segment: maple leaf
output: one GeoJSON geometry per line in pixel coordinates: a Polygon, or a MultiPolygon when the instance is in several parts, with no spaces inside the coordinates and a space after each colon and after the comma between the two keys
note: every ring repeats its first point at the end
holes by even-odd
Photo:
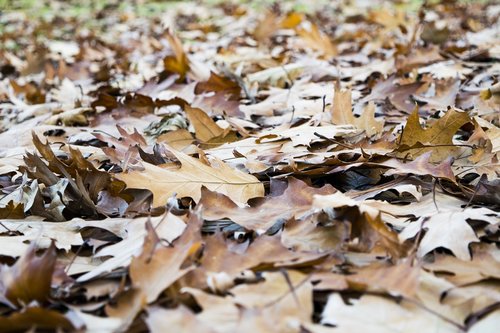
{"type": "Polygon", "coordinates": [[[422,128],[419,122],[418,110],[416,108],[410,117],[409,117],[401,135],[398,140],[399,146],[399,156],[404,156],[408,154],[415,156],[421,155],[427,152],[432,152],[430,162],[440,162],[458,150],[454,145],[452,140],[455,133],[465,124],[471,121],[471,120],[466,112],[460,112],[454,109],[448,110],[446,114],[426,129],[422,128]],[[419,144],[425,145],[423,147],[413,148],[419,144]]]}
{"type": "Polygon", "coordinates": [[[179,151],[169,150],[180,162],[182,166],[178,169],[169,169],[147,163],[143,163],[144,167],[144,171],[132,171],[115,176],[126,183],[128,188],[143,188],[151,190],[154,196],[153,205],[157,207],[165,204],[169,198],[176,194],[179,198],[186,197],[191,197],[195,202],[199,201],[201,194],[201,187],[205,186],[210,189],[226,194],[235,201],[239,203],[246,203],[250,198],[259,197],[264,195],[264,189],[263,185],[256,177],[231,168],[219,160],[215,160],[211,166],[206,165],[199,160],[191,157],[179,151]]]}

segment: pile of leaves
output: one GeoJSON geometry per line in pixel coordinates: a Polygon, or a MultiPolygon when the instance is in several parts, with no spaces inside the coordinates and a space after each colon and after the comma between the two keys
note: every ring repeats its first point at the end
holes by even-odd
{"type": "Polygon", "coordinates": [[[71,2],[50,2],[51,9],[40,15],[11,9],[0,13],[0,331],[49,330],[111,332],[263,332],[494,332],[500,319],[500,253],[499,249],[500,165],[500,4],[446,0],[389,4],[381,1],[289,2],[268,6],[223,2],[219,4],[182,3],[146,12],[133,3],[107,5],[71,16],[71,2]]]}

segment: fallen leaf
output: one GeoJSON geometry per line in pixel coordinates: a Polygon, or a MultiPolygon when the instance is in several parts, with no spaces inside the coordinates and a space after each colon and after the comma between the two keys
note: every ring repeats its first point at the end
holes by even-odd
{"type": "Polygon", "coordinates": [[[0,329],[4,332],[12,332],[29,331],[33,329],[52,331],[63,330],[70,331],[75,329],[70,320],[68,319],[62,314],[56,311],[39,307],[28,307],[21,312],[12,314],[9,316],[2,316],[0,319],[0,329]]]}
{"type": "Polygon", "coordinates": [[[322,33],[316,25],[311,23],[308,28],[300,28],[296,29],[297,33],[303,40],[306,46],[316,51],[318,51],[327,58],[330,58],[337,55],[338,53],[337,49],[330,39],[326,34],[322,33]]]}
{"type": "Polygon", "coordinates": [[[175,309],[165,309],[158,307],[152,307],[147,309],[148,316],[146,320],[150,332],[157,333],[165,332],[164,331],[167,326],[171,330],[178,332],[188,331],[192,332],[209,333],[217,332],[216,331],[204,324],[199,320],[196,317],[189,309],[182,305],[175,309]]]}
{"type": "Polygon", "coordinates": [[[206,142],[213,138],[221,135],[225,131],[217,125],[204,111],[198,108],[192,108],[186,104],[185,111],[191,123],[195,129],[196,137],[201,140],[206,142]]]}
{"type": "Polygon", "coordinates": [[[252,230],[266,230],[280,220],[286,221],[291,218],[299,218],[311,208],[313,196],[317,194],[327,195],[336,192],[334,188],[328,185],[321,188],[313,188],[309,187],[303,182],[294,178],[290,178],[287,189],[279,196],[271,197],[265,200],[261,200],[250,207],[241,207],[228,196],[210,191],[211,188],[203,189],[200,204],[202,207],[202,215],[205,220],[214,220],[224,218],[228,218],[246,228],[252,230]]]}
{"type": "Polygon", "coordinates": [[[430,162],[440,162],[457,151],[452,140],[455,133],[465,124],[471,121],[467,113],[457,111],[454,109],[448,110],[446,114],[425,130],[420,126],[417,108],[409,118],[398,141],[400,147],[399,154],[402,157],[409,154],[416,156],[421,155],[427,152],[432,152],[430,162]],[[425,148],[412,148],[419,144],[424,144],[425,148]],[[403,146],[408,148],[401,149],[403,146]]]}
{"type": "Polygon", "coordinates": [[[173,51],[173,55],[168,56],[163,59],[163,64],[166,71],[170,73],[178,74],[179,76],[178,82],[182,82],[184,80],[186,75],[190,68],[190,64],[188,59],[185,53],[181,42],[178,37],[170,32],[166,32],[164,36],[168,41],[173,51]]]}
{"type": "Polygon", "coordinates": [[[0,271],[1,279],[1,289],[6,298],[13,304],[17,306],[28,304],[33,301],[37,301],[41,303],[47,301],[50,296],[51,283],[56,263],[56,255],[55,248],[52,244],[45,252],[42,256],[36,256],[36,246],[31,246],[23,256],[11,267],[3,266],[0,271]]]}
{"type": "Polygon", "coordinates": [[[178,279],[189,271],[192,267],[183,268],[181,267],[189,254],[190,249],[198,242],[197,238],[198,228],[195,221],[190,221],[190,223],[180,238],[171,245],[166,246],[161,243],[151,224],[146,224],[147,233],[141,254],[137,257],[133,258],[130,264],[130,275],[133,287],[139,290],[146,303],[150,303],[156,300],[160,293],[178,279]]]}
{"type": "Polygon", "coordinates": [[[422,217],[417,221],[410,224],[400,235],[400,239],[407,239],[415,236],[422,229],[426,231],[420,243],[418,250],[418,254],[422,256],[439,247],[443,247],[448,249],[458,258],[462,260],[471,260],[469,245],[472,242],[479,242],[479,238],[476,235],[473,229],[467,222],[467,220],[478,220],[490,223],[495,223],[500,215],[486,208],[465,208],[464,210],[458,211],[439,211],[431,216],[422,217]]]}
{"type": "Polygon", "coordinates": [[[259,197],[264,195],[264,188],[261,182],[253,176],[231,168],[223,162],[219,160],[215,160],[211,166],[207,166],[198,160],[178,151],[170,150],[181,163],[181,168],[172,170],[153,165],[148,163],[144,163],[144,171],[133,171],[117,175],[117,178],[125,182],[129,188],[146,188],[152,191],[154,196],[153,206],[157,207],[166,204],[167,200],[175,194],[180,198],[185,197],[191,197],[195,202],[199,201],[201,194],[201,187],[205,186],[209,189],[226,194],[237,203],[246,203],[250,198],[259,197]]]}
{"type": "Polygon", "coordinates": [[[370,137],[374,135],[379,134],[383,131],[383,121],[377,121],[375,118],[375,104],[371,102],[368,103],[360,117],[356,118],[352,112],[351,91],[348,89],[342,90],[337,86],[335,90],[332,111],[332,123],[339,125],[353,125],[358,128],[365,131],[366,135],[370,137]]]}

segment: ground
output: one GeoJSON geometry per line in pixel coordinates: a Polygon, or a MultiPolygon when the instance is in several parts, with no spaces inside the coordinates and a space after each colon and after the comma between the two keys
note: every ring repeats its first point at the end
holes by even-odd
{"type": "Polygon", "coordinates": [[[157,332],[475,332],[496,332],[500,321],[500,253],[499,249],[500,165],[500,5],[483,1],[255,1],[245,2],[101,1],[0,1],[0,331],[157,332]]]}

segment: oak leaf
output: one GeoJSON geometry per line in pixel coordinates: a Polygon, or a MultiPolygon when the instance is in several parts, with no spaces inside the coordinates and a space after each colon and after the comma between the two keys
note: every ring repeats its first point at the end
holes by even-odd
{"type": "Polygon", "coordinates": [[[314,24],[310,24],[309,29],[301,28],[296,29],[298,36],[300,36],[305,43],[307,47],[319,52],[327,58],[330,58],[337,55],[338,53],[337,47],[335,46],[327,35],[320,31],[320,29],[314,24]]]}
{"type": "Polygon", "coordinates": [[[333,123],[337,125],[353,125],[359,129],[364,130],[367,136],[370,137],[383,131],[384,122],[375,120],[375,105],[372,101],[368,103],[360,117],[356,118],[352,111],[351,89],[347,89],[341,90],[337,83],[335,90],[331,118],[333,123]]]}
{"type": "Polygon", "coordinates": [[[139,256],[133,258],[129,269],[133,287],[140,290],[142,296],[147,304],[155,301],[161,292],[194,267],[189,266],[185,268],[181,267],[187,257],[189,256],[192,246],[196,246],[196,242],[200,242],[199,238],[200,234],[194,221],[186,229],[179,239],[175,241],[175,246],[166,246],[161,243],[152,226],[149,222],[146,226],[147,232],[142,252],[139,256]]]}
{"type": "Polygon", "coordinates": [[[50,291],[52,276],[54,272],[56,261],[56,255],[55,246],[52,244],[45,252],[42,256],[37,257],[36,252],[36,248],[34,245],[29,247],[27,252],[18,260],[14,266],[10,267],[5,266],[1,267],[0,272],[1,281],[0,289],[7,299],[13,304],[17,306],[30,303],[32,301],[36,301],[43,302],[47,300],[50,295],[50,291]]]}
{"type": "Polygon", "coordinates": [[[169,32],[165,32],[165,36],[170,44],[173,54],[166,57],[163,60],[164,67],[167,72],[172,73],[178,74],[180,76],[178,81],[183,81],[190,68],[190,64],[186,54],[183,49],[182,44],[178,37],[173,34],[169,32]]]}
{"type": "Polygon", "coordinates": [[[427,129],[423,129],[419,122],[418,110],[416,108],[408,120],[399,139],[399,155],[403,157],[409,154],[413,156],[418,156],[430,151],[432,154],[430,160],[432,162],[438,162],[442,161],[453,154],[457,150],[453,143],[453,136],[463,125],[471,121],[467,113],[458,111],[454,109],[448,110],[446,114],[427,129]]]}
{"type": "Polygon", "coordinates": [[[195,130],[195,135],[198,140],[205,144],[209,145],[209,147],[213,147],[215,145],[220,145],[226,142],[231,142],[237,140],[237,138],[234,131],[229,128],[223,129],[214,122],[211,117],[206,114],[202,109],[190,107],[189,105],[185,105],[184,110],[190,122],[193,126],[195,130]]]}
{"type": "Polygon", "coordinates": [[[208,187],[202,191],[202,198],[200,202],[202,206],[202,214],[205,219],[210,220],[215,220],[223,218],[227,218],[244,227],[251,230],[267,230],[279,220],[287,220],[293,218],[299,218],[311,209],[314,195],[326,195],[334,193],[335,189],[331,185],[326,185],[321,188],[308,187],[303,181],[290,177],[287,189],[280,195],[260,200],[250,207],[241,207],[236,204],[232,198],[222,194],[210,191],[208,187]]]}
{"type": "Polygon", "coordinates": [[[142,188],[151,190],[154,196],[153,205],[157,207],[165,204],[169,198],[176,194],[179,198],[186,197],[191,197],[194,201],[198,202],[201,195],[201,187],[204,186],[211,190],[226,194],[234,201],[240,203],[246,203],[250,198],[259,197],[264,195],[264,186],[256,177],[233,169],[220,160],[215,160],[212,165],[216,165],[217,167],[209,166],[196,159],[185,154],[174,150],[170,150],[180,162],[182,166],[178,169],[168,169],[153,165],[148,163],[144,163],[144,171],[134,171],[120,174],[116,177],[125,182],[129,188],[142,188]]]}
{"type": "Polygon", "coordinates": [[[439,247],[443,247],[448,249],[458,258],[462,260],[471,260],[471,256],[469,250],[469,244],[472,242],[480,242],[474,230],[467,222],[467,220],[478,220],[490,223],[494,223],[498,221],[498,214],[484,207],[480,208],[469,208],[463,210],[453,211],[445,211],[442,209],[430,216],[422,217],[417,221],[410,224],[400,235],[400,239],[408,239],[417,235],[421,229],[427,230],[421,241],[418,251],[419,256],[423,256],[429,252],[439,247]]]}

